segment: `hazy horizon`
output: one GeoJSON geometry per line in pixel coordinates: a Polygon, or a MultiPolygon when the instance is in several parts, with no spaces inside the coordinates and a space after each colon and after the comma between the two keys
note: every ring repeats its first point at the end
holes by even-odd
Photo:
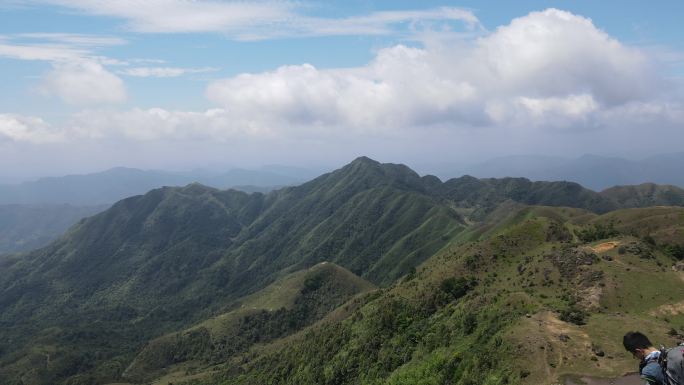
{"type": "MultiPolygon", "coordinates": [[[[684,188],[684,179],[679,171],[684,164],[684,152],[658,154],[647,157],[632,158],[610,157],[593,154],[586,154],[573,158],[556,155],[542,155],[522,154],[494,157],[479,162],[471,161],[466,163],[429,161],[416,163],[370,158],[381,163],[394,163],[406,165],[421,176],[430,175],[436,176],[443,181],[467,175],[484,178],[521,177],[536,181],[556,181],[563,180],[576,182],[587,188],[598,191],[617,185],[635,185],[645,183],[668,184],[684,188]]],[[[155,179],[162,176],[163,184],[182,185],[189,183],[193,180],[213,187],[224,188],[231,186],[250,186],[275,187],[305,182],[345,166],[355,159],[367,155],[360,155],[352,159],[348,159],[338,164],[321,165],[291,164],[237,165],[215,163],[201,166],[171,169],[128,166],[118,166],[90,171],[78,171],[39,176],[24,175],[7,177],[0,175],[0,186],[17,186],[51,178],[60,178],[74,176],[96,176],[120,169],[130,169],[132,173],[114,173],[109,175],[109,182],[122,178],[134,177],[136,171],[148,172],[155,179]],[[258,183],[239,182],[245,178],[258,178],[258,183]],[[237,170],[238,174],[229,174],[237,170]],[[275,178],[275,182],[267,182],[275,178]],[[283,182],[285,177],[289,182],[283,182]]]]}
{"type": "Polygon", "coordinates": [[[378,158],[364,154],[360,154],[337,162],[329,162],[325,164],[313,166],[307,163],[287,163],[288,159],[283,163],[257,163],[253,164],[237,163],[211,163],[191,165],[185,164],[174,167],[165,167],[161,166],[153,167],[138,166],[136,163],[107,165],[102,168],[87,166],[49,173],[5,174],[0,176],[0,184],[13,184],[45,178],[62,177],[66,176],[96,174],[120,168],[127,168],[145,171],[154,171],[183,174],[196,173],[204,173],[217,174],[233,170],[264,171],[273,171],[272,168],[290,168],[294,170],[299,169],[303,172],[310,173],[324,173],[344,166],[359,157],[367,157],[382,163],[393,163],[406,165],[422,175],[435,175],[440,172],[442,167],[460,167],[453,170],[458,171],[500,160],[536,158],[543,158],[554,159],[558,161],[572,161],[581,159],[585,157],[596,157],[607,159],[623,160],[636,162],[659,156],[682,155],[684,152],[673,152],[669,153],[661,153],[631,158],[627,157],[598,155],[586,153],[575,157],[546,154],[513,154],[496,156],[479,160],[472,160],[465,162],[432,160],[418,161],[414,163],[399,160],[378,158]]]}

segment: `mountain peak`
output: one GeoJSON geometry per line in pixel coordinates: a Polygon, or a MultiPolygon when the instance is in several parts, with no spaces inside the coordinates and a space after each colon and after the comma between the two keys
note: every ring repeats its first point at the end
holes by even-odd
{"type": "Polygon", "coordinates": [[[187,193],[196,194],[202,194],[208,192],[214,192],[219,191],[215,188],[211,187],[205,185],[198,182],[193,182],[181,187],[176,189],[183,192],[187,193]]]}
{"type": "Polygon", "coordinates": [[[361,156],[342,168],[329,174],[347,179],[346,183],[351,183],[352,180],[359,182],[366,187],[384,185],[392,185],[404,189],[411,189],[415,191],[424,191],[423,181],[417,173],[405,165],[401,164],[385,163],[381,163],[365,156],[361,156]]]}
{"type": "Polygon", "coordinates": [[[350,163],[350,165],[359,165],[376,166],[381,165],[381,163],[366,156],[359,156],[350,163]]]}

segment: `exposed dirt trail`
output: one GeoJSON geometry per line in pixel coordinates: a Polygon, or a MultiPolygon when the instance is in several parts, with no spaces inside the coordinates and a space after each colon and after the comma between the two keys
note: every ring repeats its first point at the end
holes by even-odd
{"type": "Polygon", "coordinates": [[[599,253],[607,251],[612,249],[618,246],[620,243],[616,241],[610,241],[612,242],[607,242],[599,244],[591,248],[595,253],[599,253]]]}
{"type": "Polygon", "coordinates": [[[614,379],[602,379],[587,377],[581,377],[581,382],[576,381],[572,379],[565,379],[564,385],[627,385],[643,385],[644,381],[640,379],[639,375],[635,374],[631,374],[620,378],[614,379]]]}

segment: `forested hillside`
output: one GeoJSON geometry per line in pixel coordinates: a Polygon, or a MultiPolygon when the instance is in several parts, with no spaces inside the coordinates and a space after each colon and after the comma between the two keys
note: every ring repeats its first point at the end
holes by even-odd
{"type": "Polygon", "coordinates": [[[264,346],[214,367],[199,378],[183,377],[190,384],[489,384],[555,384],[569,378],[588,376],[615,378],[634,370],[635,361],[621,344],[624,332],[638,329],[652,336],[659,344],[672,345],[682,340],[684,291],[681,255],[674,254],[667,245],[684,243],[684,210],[677,208],[619,210],[602,216],[565,208],[525,207],[516,211],[515,219],[473,242],[454,242],[394,285],[362,299],[362,304],[344,319],[326,320],[289,339],[264,346]],[[650,222],[654,237],[645,236],[641,226],[650,222]]]}
{"type": "MultiPolygon", "coordinates": [[[[360,158],[344,167],[303,184],[263,194],[214,189],[194,183],[182,188],[167,187],[122,200],[104,212],[83,220],[46,248],[0,259],[0,382],[11,384],[82,384],[171,379],[166,382],[334,384],[353,383],[411,383],[420,376],[430,383],[516,383],[578,372],[575,368],[556,361],[553,371],[540,372],[510,358],[513,351],[530,348],[529,341],[516,342],[516,329],[534,321],[558,323],[570,333],[590,333],[581,323],[616,319],[618,312],[629,311],[655,331],[679,326],[677,317],[649,321],[652,308],[640,308],[632,296],[640,294],[629,286],[638,270],[669,286],[677,281],[679,273],[671,270],[684,246],[684,215],[681,208],[622,209],[626,207],[681,204],[677,188],[626,188],[619,194],[597,193],[570,182],[531,182],[523,178],[487,179],[464,177],[443,182],[432,176],[421,177],[407,167],[360,158]],[[368,293],[375,284],[383,289],[368,293]]],[[[624,358],[615,348],[612,361],[589,373],[616,374],[626,367],[624,358]]],[[[602,349],[614,348],[609,339],[596,338],[602,349]]],[[[672,291],[670,302],[684,299],[684,293],[672,291]]],[[[551,335],[540,331],[541,340],[551,335]]]]}

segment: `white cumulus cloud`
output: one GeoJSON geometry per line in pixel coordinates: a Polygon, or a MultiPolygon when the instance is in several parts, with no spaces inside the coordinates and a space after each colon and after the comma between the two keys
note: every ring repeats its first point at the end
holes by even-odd
{"type": "Polygon", "coordinates": [[[86,105],[114,103],[120,103],[126,100],[126,91],[123,81],[117,76],[110,72],[97,62],[88,60],[75,60],[77,61],[53,63],[53,68],[45,77],[43,84],[43,89],[46,93],[58,96],[66,103],[74,105],[86,105]]]}
{"type": "Polygon", "coordinates": [[[315,131],[328,126],[372,132],[431,126],[448,127],[503,125],[572,126],[593,125],[598,115],[631,102],[651,100],[661,89],[663,81],[653,63],[639,50],[620,43],[595,26],[589,19],[556,9],[549,9],[516,19],[486,36],[464,42],[445,42],[414,48],[401,45],[380,50],[374,60],[366,66],[346,69],[319,69],[307,64],[281,67],[269,72],[241,75],[212,82],[207,89],[207,97],[238,118],[251,120],[252,124],[286,129],[308,125],[315,131]]]}
{"type": "Polygon", "coordinates": [[[47,95],[56,95],[68,104],[77,105],[108,104],[126,101],[126,92],[123,81],[104,66],[125,66],[129,63],[108,57],[95,55],[92,50],[102,46],[127,44],[125,40],[116,37],[92,35],[57,33],[27,33],[13,35],[0,40],[0,58],[4,57],[17,60],[38,61],[48,62],[53,67],[43,78],[39,88],[47,95]]]}
{"type": "MultiPolygon", "coordinates": [[[[398,45],[380,50],[367,65],[349,68],[321,69],[309,64],[287,65],[265,72],[244,74],[209,82],[205,96],[217,106],[205,111],[184,111],[164,109],[86,110],[73,116],[64,132],[69,137],[101,140],[112,138],[149,143],[159,141],[224,143],[242,139],[288,142],[328,143],[330,147],[349,139],[367,143],[398,143],[409,137],[406,148],[418,146],[416,138],[435,138],[431,144],[446,147],[459,141],[466,150],[489,145],[500,138],[505,138],[497,147],[524,149],[532,139],[545,138],[546,143],[561,147],[576,139],[579,148],[581,135],[631,138],[650,130],[673,133],[684,121],[684,104],[675,92],[665,92],[668,87],[677,87],[676,83],[667,81],[658,65],[645,51],[622,43],[595,26],[591,20],[565,11],[551,9],[518,18],[484,36],[432,40],[421,46],[398,45]],[[563,141],[557,142],[557,135],[565,135],[563,141]]],[[[88,62],[77,66],[56,66],[50,77],[50,90],[72,103],[88,103],[94,97],[99,102],[123,101],[125,94],[121,80],[95,63],[88,62]]],[[[129,76],[176,76],[189,70],[172,67],[139,67],[130,69],[129,76]]]]}
{"type": "Polygon", "coordinates": [[[53,129],[50,125],[40,118],[34,117],[30,117],[14,114],[0,114],[0,141],[6,140],[14,142],[26,142],[39,144],[43,143],[58,142],[64,140],[64,136],[62,132],[53,129]]]}
{"type": "Polygon", "coordinates": [[[643,52],[624,45],[593,25],[591,20],[568,12],[555,9],[549,9],[542,12],[534,12],[524,17],[515,19],[508,25],[500,27],[492,34],[477,41],[476,48],[469,56],[470,66],[480,68],[489,81],[486,85],[508,93],[525,93],[532,97],[546,97],[589,92],[603,104],[614,105],[636,98],[649,97],[657,86],[657,73],[643,52]]]}
{"type": "Polygon", "coordinates": [[[431,64],[430,53],[422,49],[400,46],[381,50],[375,60],[366,67],[341,70],[320,70],[311,65],[285,66],[271,72],[259,74],[246,74],[214,82],[207,89],[207,98],[221,105],[234,114],[246,117],[250,116],[264,124],[289,126],[313,124],[314,126],[327,125],[365,130],[379,130],[394,129],[406,126],[429,124],[463,112],[452,109],[456,105],[468,105],[476,96],[476,91],[468,80],[444,76],[440,68],[431,64]]]}

